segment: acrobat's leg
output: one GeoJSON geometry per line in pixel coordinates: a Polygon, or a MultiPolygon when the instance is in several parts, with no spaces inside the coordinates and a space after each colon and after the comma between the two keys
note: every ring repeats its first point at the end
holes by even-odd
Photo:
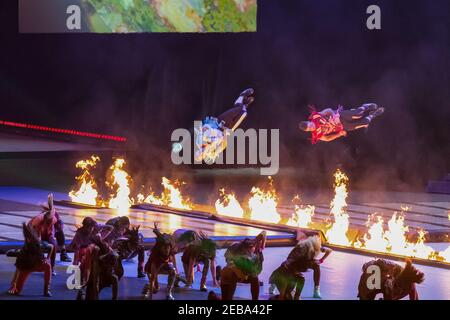
{"type": "Polygon", "coordinates": [[[344,110],[340,111],[339,113],[341,118],[345,120],[346,121],[350,121],[354,120],[359,119],[370,114],[378,109],[378,105],[374,103],[366,103],[368,104],[364,104],[360,107],[354,109],[344,110]]]}
{"type": "Polygon", "coordinates": [[[341,121],[345,121],[349,122],[362,118],[366,113],[366,112],[365,108],[359,107],[361,108],[353,109],[343,110],[339,112],[339,114],[341,121]]]}
{"type": "Polygon", "coordinates": [[[235,130],[240,125],[247,115],[246,108],[241,106],[237,106],[239,107],[234,107],[228,110],[222,114],[218,116],[218,118],[219,122],[223,122],[226,127],[230,129],[235,130]]]}
{"type": "Polygon", "coordinates": [[[374,119],[379,116],[384,112],[384,108],[380,107],[375,111],[366,116],[362,117],[362,118],[350,121],[341,121],[344,127],[344,130],[349,131],[356,130],[362,128],[367,128],[373,119],[374,119]]]}
{"type": "Polygon", "coordinates": [[[364,112],[369,113],[376,111],[379,108],[377,104],[373,103],[368,103],[364,104],[360,107],[357,109],[364,110],[364,112]]]}
{"type": "MultiPolygon", "coordinates": [[[[359,119],[353,119],[346,117],[341,117],[341,122],[345,131],[351,131],[356,130],[362,128],[367,128],[369,125],[372,119],[372,117],[368,116],[364,117],[360,117],[359,119]]],[[[346,110],[349,111],[351,110],[346,110]]]]}
{"type": "Polygon", "coordinates": [[[243,91],[239,96],[234,103],[235,107],[230,109],[217,117],[220,123],[223,121],[226,127],[232,130],[236,130],[245,118],[247,114],[247,107],[254,101],[254,97],[252,97],[254,90],[250,88],[243,91]]]}

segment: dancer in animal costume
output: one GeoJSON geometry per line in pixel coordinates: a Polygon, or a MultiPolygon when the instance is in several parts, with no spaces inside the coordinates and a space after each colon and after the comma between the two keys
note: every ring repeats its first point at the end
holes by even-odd
{"type": "Polygon", "coordinates": [[[404,267],[396,263],[381,259],[376,259],[364,264],[362,268],[362,273],[358,287],[358,298],[362,300],[374,300],[377,294],[382,294],[385,300],[398,300],[408,296],[410,300],[418,300],[419,298],[416,286],[424,281],[424,273],[416,269],[412,264],[411,260],[407,259],[404,267]],[[378,268],[381,276],[379,289],[372,285],[369,289],[368,282],[368,279],[374,272],[367,269],[370,267],[374,267],[378,268]]]}
{"type": "Polygon", "coordinates": [[[74,256],[73,265],[80,265],[82,279],[81,284],[86,285],[90,275],[92,262],[89,258],[93,255],[88,255],[89,251],[93,249],[88,246],[98,243],[97,237],[100,241],[104,241],[113,230],[113,227],[105,225],[99,224],[91,217],[85,217],[82,222],[82,226],[78,228],[72,241],[68,248],[74,251],[74,256]]]}
{"type": "Polygon", "coordinates": [[[14,295],[19,295],[22,291],[24,284],[31,273],[36,272],[44,272],[44,286],[43,295],[47,297],[51,297],[50,288],[51,275],[52,269],[50,261],[44,255],[40,241],[34,229],[24,223],[22,226],[24,238],[24,245],[17,255],[16,264],[15,262],[16,269],[8,293],[14,295]]]}
{"type": "Polygon", "coordinates": [[[142,293],[152,299],[154,293],[156,293],[159,289],[157,278],[159,274],[168,274],[168,278],[166,296],[167,300],[174,300],[173,293],[173,289],[177,274],[173,263],[172,258],[176,252],[175,246],[175,240],[172,235],[166,233],[162,233],[158,228],[157,222],[156,224],[155,222],[153,231],[156,236],[156,242],[154,246],[151,250],[150,256],[145,266],[145,271],[150,282],[144,286],[142,293]]]}
{"type": "Polygon", "coordinates": [[[186,280],[187,281],[186,285],[191,286],[194,280],[194,267],[203,263],[203,269],[200,284],[200,291],[207,291],[206,283],[208,271],[210,268],[214,286],[218,286],[215,261],[217,244],[214,241],[210,239],[204,234],[200,233],[198,240],[195,240],[186,247],[183,252],[182,259],[186,280]]]}
{"type": "Polygon", "coordinates": [[[266,233],[264,230],[254,239],[247,238],[240,242],[234,244],[228,248],[225,254],[225,257],[227,265],[220,271],[220,281],[222,300],[232,300],[236,289],[237,283],[249,283],[251,287],[252,300],[258,300],[260,287],[259,275],[262,270],[263,258],[263,251],[265,247],[266,239],[266,233]]]}
{"type": "Polygon", "coordinates": [[[287,258],[272,274],[269,281],[271,285],[271,293],[273,293],[273,287],[277,287],[279,294],[276,298],[283,300],[300,299],[301,293],[304,285],[305,279],[302,273],[307,271],[308,269],[312,269],[314,273],[314,290],[313,297],[321,299],[320,288],[320,266],[328,256],[332,250],[321,246],[321,241],[319,236],[313,236],[299,241],[299,242],[290,253],[287,258]],[[316,258],[321,252],[325,255],[319,259],[316,258]],[[292,297],[292,291],[295,289],[294,297],[292,297]]]}
{"type": "Polygon", "coordinates": [[[49,193],[48,198],[48,207],[43,207],[43,211],[38,215],[32,218],[28,223],[28,227],[34,231],[38,238],[41,244],[42,249],[46,252],[48,252],[48,257],[50,261],[52,268],[53,275],[55,273],[54,269],[56,256],[57,244],[54,234],[55,234],[55,226],[58,222],[58,217],[55,209],[53,205],[53,195],[49,193]]]}
{"type": "Polygon", "coordinates": [[[144,272],[145,254],[145,249],[143,243],[143,238],[142,234],[138,233],[139,239],[135,239],[131,237],[135,232],[132,230],[129,218],[125,216],[121,216],[110,219],[105,224],[113,227],[113,230],[110,234],[106,240],[115,250],[120,244],[121,248],[122,259],[131,259],[137,256],[138,257],[137,278],[143,278],[146,276],[144,272]],[[134,248],[131,251],[131,247],[125,248],[124,244],[128,245],[133,244],[134,248]],[[117,242],[119,239],[128,241],[121,241],[117,242]],[[136,244],[134,240],[139,241],[136,244]],[[127,251],[127,254],[124,252],[127,251]],[[131,239],[133,241],[129,241],[131,239]]]}
{"type": "MultiPolygon", "coordinates": [[[[197,240],[201,237],[200,236],[197,232],[193,230],[183,229],[178,229],[173,232],[173,236],[175,240],[176,245],[175,248],[175,252],[176,254],[183,253],[186,247],[196,240],[197,240]]],[[[173,262],[177,273],[179,273],[178,267],[177,266],[175,254],[172,259],[173,262]]],[[[176,283],[175,286],[178,286],[178,283],[176,283]]]]}

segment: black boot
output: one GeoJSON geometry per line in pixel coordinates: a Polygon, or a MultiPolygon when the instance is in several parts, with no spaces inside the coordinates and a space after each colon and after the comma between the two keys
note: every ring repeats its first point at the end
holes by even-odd
{"type": "Polygon", "coordinates": [[[174,283],[174,287],[178,287],[177,288],[181,285],[178,284],[181,282],[185,284],[185,285],[187,284],[187,280],[183,277],[181,277],[178,273],[176,276],[176,279],[174,283]]]}
{"type": "Polygon", "coordinates": [[[254,90],[251,88],[244,90],[240,95],[235,102],[235,106],[240,106],[245,108],[254,101],[254,97],[252,95],[254,94],[254,90]]]}
{"type": "Polygon", "coordinates": [[[83,289],[79,289],[77,293],[76,301],[77,300],[85,300],[86,298],[86,297],[85,293],[83,289]]]}
{"type": "Polygon", "coordinates": [[[137,271],[137,277],[140,278],[145,278],[146,276],[146,274],[144,272],[141,268],[138,268],[137,271]]]}
{"type": "Polygon", "coordinates": [[[72,260],[65,250],[63,250],[62,252],[61,250],[60,257],[60,261],[63,262],[72,262],[72,260]]]}
{"type": "Polygon", "coordinates": [[[221,274],[222,268],[219,264],[217,267],[216,265],[216,279],[219,283],[221,279],[221,274]]]}
{"type": "Polygon", "coordinates": [[[6,254],[7,257],[17,257],[20,251],[19,249],[11,249],[7,251],[6,254]]]}

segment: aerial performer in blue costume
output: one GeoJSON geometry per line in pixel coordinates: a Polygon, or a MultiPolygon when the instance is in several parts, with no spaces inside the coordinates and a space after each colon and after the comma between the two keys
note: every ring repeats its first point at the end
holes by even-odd
{"type": "Polygon", "coordinates": [[[195,128],[196,143],[195,158],[196,161],[204,161],[209,164],[214,162],[218,158],[220,154],[227,146],[227,136],[237,129],[243,122],[247,115],[247,108],[254,100],[254,90],[250,88],[243,91],[236,100],[234,104],[234,107],[226,111],[217,117],[207,117],[203,120],[201,129],[195,128]]]}

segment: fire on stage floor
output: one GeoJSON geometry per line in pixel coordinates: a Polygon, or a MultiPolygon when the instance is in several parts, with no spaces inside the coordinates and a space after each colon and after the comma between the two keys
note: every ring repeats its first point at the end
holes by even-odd
{"type": "MultiPolygon", "coordinates": [[[[154,236],[152,231],[154,222],[158,222],[160,229],[164,232],[172,232],[178,229],[200,229],[209,235],[224,236],[254,236],[263,230],[258,228],[248,227],[221,223],[209,222],[195,218],[183,217],[172,214],[139,210],[130,210],[128,216],[133,225],[140,225],[140,230],[145,238],[153,238],[154,236]]],[[[107,209],[94,210],[90,209],[76,209],[57,207],[58,212],[65,222],[66,227],[65,232],[68,240],[72,238],[76,230],[77,226],[80,226],[83,218],[89,216],[94,218],[100,223],[104,223],[108,220],[116,216],[113,212],[113,210],[107,209]]],[[[21,223],[27,221],[36,214],[36,210],[24,211],[2,212],[0,218],[0,223],[2,230],[0,240],[6,240],[19,241],[23,238],[21,234],[21,223]]],[[[268,235],[279,235],[283,233],[272,231],[268,231],[268,235]]]]}
{"type": "MultiPolygon", "coordinates": [[[[36,214],[40,209],[38,205],[46,196],[48,191],[44,190],[17,188],[0,188],[0,245],[5,245],[13,243],[20,244],[22,238],[20,224],[36,214]]],[[[162,229],[167,232],[180,228],[200,228],[212,236],[253,236],[260,232],[261,228],[226,223],[186,216],[182,216],[165,212],[149,211],[133,209],[128,214],[133,224],[140,224],[145,237],[153,238],[151,230],[155,221],[159,222],[162,229]]],[[[322,267],[321,291],[324,299],[356,299],[357,286],[361,270],[361,266],[373,257],[365,255],[360,255],[349,252],[334,252],[322,267]]],[[[450,299],[448,283],[450,283],[450,272],[444,269],[427,266],[417,266],[425,273],[426,281],[418,287],[420,299],[450,299]]],[[[77,226],[85,216],[93,216],[100,222],[104,222],[117,214],[111,209],[81,209],[58,206],[58,210],[66,224],[66,232],[68,240],[72,237],[77,226]]],[[[268,299],[268,279],[271,273],[289,253],[291,246],[266,248],[264,266],[261,276],[264,286],[261,291],[261,299],[268,299]]],[[[125,277],[121,282],[119,299],[143,299],[140,295],[144,280],[136,278],[136,262],[125,262],[125,277]]],[[[65,284],[68,275],[64,274],[68,264],[57,262],[56,270],[59,274],[53,278],[53,292],[56,299],[74,299],[76,293],[66,289],[65,284]]],[[[0,293],[0,299],[10,299],[8,295],[4,293],[7,289],[14,270],[13,260],[0,254],[0,293]]],[[[38,299],[42,284],[42,274],[36,274],[31,276],[22,297],[12,299],[38,299]]],[[[198,291],[199,279],[197,275],[193,290],[182,288],[176,290],[176,299],[206,299],[206,294],[198,291]]],[[[312,295],[312,275],[309,271],[306,275],[306,283],[302,298],[310,299],[312,295]]],[[[242,299],[250,299],[250,292],[247,285],[239,285],[235,297],[242,299]]],[[[273,238],[292,238],[292,234],[280,231],[269,230],[268,234],[273,238]]],[[[216,261],[220,265],[224,265],[223,250],[219,250],[216,261]]],[[[101,297],[105,299],[109,298],[109,291],[105,290],[101,297]]],[[[67,195],[55,193],[55,198],[64,199],[67,195]]],[[[155,299],[164,298],[162,289],[155,299]]],[[[161,277],[161,283],[165,284],[165,277],[161,277]]],[[[212,286],[209,274],[208,285],[212,286]]],[[[211,288],[219,293],[219,288],[211,288]]]]}

